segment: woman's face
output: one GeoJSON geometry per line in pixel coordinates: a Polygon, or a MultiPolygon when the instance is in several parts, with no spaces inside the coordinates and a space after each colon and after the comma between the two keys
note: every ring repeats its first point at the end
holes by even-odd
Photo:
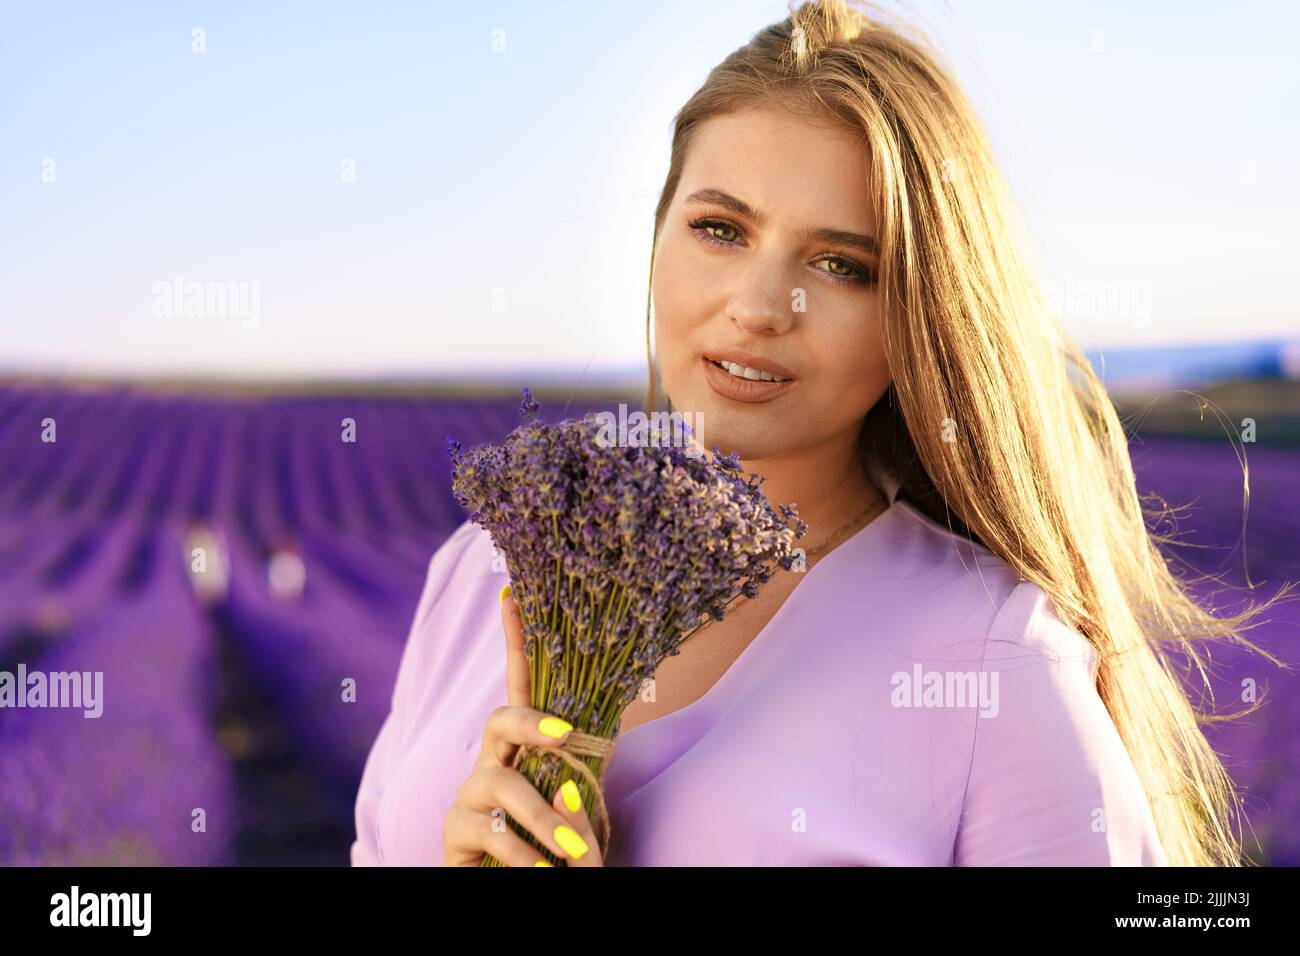
{"type": "Polygon", "coordinates": [[[779,111],[763,109],[718,116],[700,125],[660,234],[652,286],[656,321],[655,346],[665,388],[676,412],[703,413],[703,444],[754,461],[828,442],[852,444],[864,417],[889,386],[889,374],[882,346],[877,286],[878,256],[843,237],[817,237],[822,230],[857,235],[869,246],[877,236],[870,200],[866,149],[851,132],[779,111]],[[793,374],[793,382],[762,402],[744,402],[715,390],[705,356],[735,350],[775,362],[793,374]]]}

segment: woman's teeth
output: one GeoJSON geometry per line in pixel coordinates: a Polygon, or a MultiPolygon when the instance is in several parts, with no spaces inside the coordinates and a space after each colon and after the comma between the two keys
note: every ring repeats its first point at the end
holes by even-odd
{"type": "Polygon", "coordinates": [[[752,380],[779,382],[787,381],[787,379],[762,371],[727,361],[715,361],[714,363],[736,377],[752,380]]]}

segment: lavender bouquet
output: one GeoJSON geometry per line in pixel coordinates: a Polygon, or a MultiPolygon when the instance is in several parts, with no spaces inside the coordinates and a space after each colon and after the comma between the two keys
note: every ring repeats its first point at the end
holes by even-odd
{"type": "MultiPolygon", "coordinates": [[[[807,531],[794,506],[772,506],[759,490],[762,476],[741,477],[738,455],[706,454],[683,424],[684,441],[667,440],[658,420],[634,431],[624,445],[611,441],[605,412],[548,425],[537,416],[539,406],[526,388],[520,411],[526,420],[498,445],[482,445],[466,451],[449,436],[453,494],[475,523],[486,529],[505,561],[520,614],[530,672],[532,706],[565,719],[575,727],[562,749],[519,748],[514,765],[549,800],[566,779],[574,778],[606,855],[610,833],[600,780],[625,708],[664,658],[677,653],[680,642],[710,620],[722,620],[727,609],[742,596],[753,598],[778,565],[788,570],[794,562],[793,542],[807,531]]],[[[554,866],[564,864],[514,820],[507,823],[554,866]]],[[[503,866],[488,854],[482,865],[503,866]]]]}

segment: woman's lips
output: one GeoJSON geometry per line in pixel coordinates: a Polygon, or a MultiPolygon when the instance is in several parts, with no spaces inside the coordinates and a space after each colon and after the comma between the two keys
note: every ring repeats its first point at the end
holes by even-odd
{"type": "Polygon", "coordinates": [[[733,376],[707,359],[702,359],[705,366],[705,375],[708,382],[715,392],[723,397],[746,403],[760,403],[769,401],[788,391],[796,385],[796,380],[788,380],[780,383],[757,380],[744,379],[733,376]]]}

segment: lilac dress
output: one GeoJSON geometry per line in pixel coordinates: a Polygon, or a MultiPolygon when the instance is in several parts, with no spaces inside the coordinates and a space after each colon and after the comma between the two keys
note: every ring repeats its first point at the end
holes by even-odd
{"type": "MultiPolygon", "coordinates": [[[[1139,776],[1095,688],[1097,652],[1057,618],[1045,594],[987,551],[938,525],[891,491],[890,508],[811,566],[772,618],[709,691],[688,706],[620,733],[604,781],[613,830],[608,866],[749,865],[1168,865],[1139,776]]],[[[356,803],[352,865],[442,865],[442,825],[458,786],[474,768],[488,712],[507,703],[504,641],[497,595],[508,578],[488,532],[466,521],[434,553],[397,677],[391,709],[366,763],[356,803]]]]}

